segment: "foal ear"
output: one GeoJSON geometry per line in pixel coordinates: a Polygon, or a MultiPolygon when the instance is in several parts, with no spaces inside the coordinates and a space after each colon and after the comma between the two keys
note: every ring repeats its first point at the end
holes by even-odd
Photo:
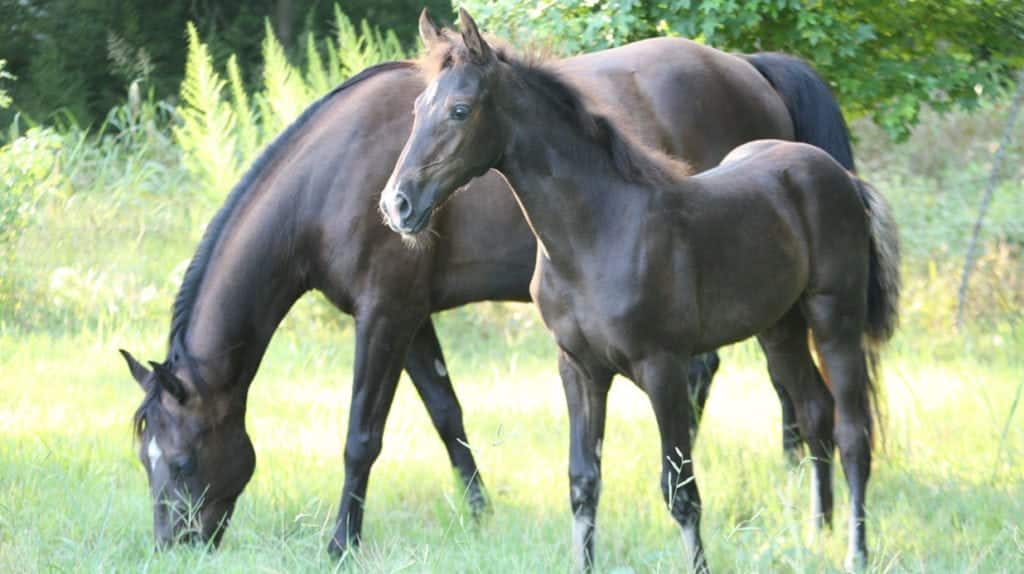
{"type": "Polygon", "coordinates": [[[420,14],[419,23],[419,33],[425,47],[429,50],[437,43],[443,39],[441,28],[436,23],[430,15],[427,7],[424,7],[420,14]]]}
{"type": "Polygon", "coordinates": [[[142,365],[127,351],[123,349],[119,349],[120,354],[124,357],[132,376],[142,388],[144,391],[148,392],[152,382],[150,378],[151,372],[142,365]]]}
{"type": "Polygon", "coordinates": [[[490,59],[491,54],[490,47],[481,35],[475,22],[466,10],[460,7],[459,14],[461,32],[464,43],[474,57],[480,62],[485,62],[490,59]]]}
{"type": "Polygon", "coordinates": [[[162,364],[151,361],[149,363],[155,373],[157,381],[163,389],[177,400],[180,404],[184,404],[188,397],[184,383],[169,369],[162,364]]]}

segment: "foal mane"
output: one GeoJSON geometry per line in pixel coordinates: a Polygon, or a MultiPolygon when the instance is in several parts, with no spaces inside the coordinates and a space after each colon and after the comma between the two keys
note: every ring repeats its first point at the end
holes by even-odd
{"type": "MultiPolygon", "coordinates": [[[[210,265],[216,247],[229,228],[229,222],[248,196],[248,192],[266,175],[267,168],[274,166],[278,156],[288,149],[288,145],[313,118],[318,110],[336,95],[357,84],[374,76],[391,70],[413,68],[414,64],[408,61],[391,61],[372,66],[351,77],[314,102],[264,149],[227,196],[224,203],[209,223],[187,268],[173,305],[170,333],[168,339],[168,357],[164,364],[169,366],[179,360],[185,360],[198,389],[202,390],[204,385],[198,371],[195,359],[189,355],[185,341],[188,328],[204,277],[210,265]]],[[[160,385],[153,384],[133,418],[136,435],[140,437],[145,427],[145,412],[158,399],[160,385]]]]}
{"type": "MultiPolygon", "coordinates": [[[[663,188],[695,173],[691,165],[644,144],[629,130],[628,123],[608,109],[602,109],[550,65],[550,57],[529,52],[525,55],[517,54],[504,41],[487,38],[496,59],[509,66],[516,80],[551,103],[569,124],[606,152],[612,166],[627,181],[663,188]]],[[[460,35],[446,28],[443,32],[444,41],[438,43],[416,62],[428,83],[443,71],[459,64],[480,65],[465,45],[460,35]]]]}

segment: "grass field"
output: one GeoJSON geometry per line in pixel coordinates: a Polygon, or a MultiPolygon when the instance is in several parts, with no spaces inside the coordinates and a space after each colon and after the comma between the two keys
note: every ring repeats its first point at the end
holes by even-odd
{"type": "MultiPolygon", "coordinates": [[[[8,163],[27,173],[22,186],[36,194],[23,234],[0,250],[0,574],[43,572],[324,572],[339,568],[325,553],[343,480],[342,447],[351,383],[353,336],[351,322],[312,297],[302,301],[277,333],[250,395],[248,426],[257,450],[257,469],[218,552],[186,547],[154,554],[151,511],[145,472],[136,459],[129,420],[142,395],[115,350],[124,346],[141,359],[163,359],[169,306],[200,234],[218,202],[199,190],[171,139],[162,136],[135,143],[123,134],[94,143],[84,134],[24,140],[25,156],[11,154],[8,163]],[[47,141],[64,151],[45,155],[47,141]]],[[[1024,573],[1024,255],[1024,172],[1006,175],[986,222],[963,333],[951,330],[959,272],[1004,113],[986,109],[925,120],[907,145],[887,144],[871,126],[857,126],[859,171],[890,197],[903,238],[906,283],[902,327],[884,356],[882,390],[885,423],[868,495],[871,572],[1024,573]]],[[[570,521],[567,474],[568,424],[551,341],[530,306],[486,303],[442,315],[436,320],[494,512],[478,524],[469,518],[445,453],[411,384],[401,383],[370,485],[363,549],[340,569],[362,572],[568,572],[570,521]]],[[[813,541],[808,530],[808,472],[782,463],[778,405],[755,344],[747,343],[725,350],[693,460],[704,503],[703,536],[715,572],[830,572],[840,567],[845,549],[847,512],[841,471],[836,470],[836,530],[813,541]]],[[[660,496],[658,437],[647,399],[628,382],[619,380],[612,392],[603,458],[604,489],[598,519],[598,571],[618,573],[682,571],[683,547],[660,496]]],[[[1007,165],[1022,166],[1020,137],[1007,165]]],[[[141,123],[135,135],[150,138],[141,123]]]]}
{"type": "MultiPolygon", "coordinates": [[[[162,357],[164,331],[126,328],[74,335],[0,334],[0,572],[179,571],[228,572],[328,571],[336,567],[325,552],[342,480],[341,454],[350,388],[353,331],[346,326],[310,333],[293,322],[276,336],[251,394],[248,424],[258,452],[257,470],[219,552],[182,548],[154,554],[145,474],[135,458],[128,418],[142,396],[114,350],[123,345],[148,358],[162,357]]],[[[350,570],[373,572],[567,572],[570,519],[567,498],[567,417],[548,338],[528,306],[491,305],[487,312],[459,311],[440,316],[439,330],[494,511],[478,525],[468,516],[442,447],[410,383],[402,382],[386,431],[384,451],[372,474],[364,543],[350,570]]],[[[1018,409],[1024,370],[1018,348],[977,358],[922,353],[918,345],[898,337],[884,363],[885,440],[877,455],[869,495],[871,570],[881,572],[1024,572],[1024,415],[1018,409]]],[[[782,464],[777,403],[752,343],[725,350],[694,458],[705,507],[703,531],[712,567],[719,572],[823,572],[840,567],[845,546],[845,489],[837,469],[837,530],[814,541],[808,532],[808,474],[782,464]]],[[[659,494],[657,434],[646,398],[626,380],[613,386],[604,457],[604,487],[599,516],[599,570],[618,573],[680,571],[683,548],[659,494]]]]}

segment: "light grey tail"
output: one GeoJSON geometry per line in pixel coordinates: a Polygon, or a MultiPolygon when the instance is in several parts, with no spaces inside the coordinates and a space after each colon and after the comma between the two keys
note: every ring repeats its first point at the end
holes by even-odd
{"type": "Polygon", "coordinates": [[[889,340],[897,327],[899,314],[899,299],[901,287],[900,262],[901,258],[898,231],[890,206],[884,197],[871,185],[855,176],[851,175],[859,191],[868,214],[871,240],[868,299],[868,320],[865,334],[873,345],[877,346],[889,340]]]}

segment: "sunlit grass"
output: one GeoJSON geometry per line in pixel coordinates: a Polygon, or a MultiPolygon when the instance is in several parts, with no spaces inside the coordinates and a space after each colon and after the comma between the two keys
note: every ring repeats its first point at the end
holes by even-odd
{"type": "MultiPolygon", "coordinates": [[[[269,572],[328,571],[335,567],[325,552],[343,477],[342,450],[351,382],[352,330],[308,333],[287,325],[274,341],[251,393],[248,424],[257,449],[258,466],[220,551],[211,553],[185,548],[155,555],[151,550],[151,516],[143,471],[134,457],[129,418],[141,395],[115,351],[123,345],[148,358],[160,358],[164,333],[127,328],[68,337],[0,335],[0,571],[154,571],[269,572]]],[[[570,519],[567,498],[567,418],[549,339],[524,306],[513,308],[518,318],[502,323],[500,316],[514,312],[503,306],[492,308],[486,321],[467,311],[440,317],[439,328],[466,417],[467,427],[495,512],[476,525],[460,500],[460,489],[418,396],[406,380],[400,385],[370,486],[364,548],[353,558],[357,571],[496,572],[567,571],[570,519]]],[[[1019,572],[1024,561],[1024,425],[1008,419],[1023,378],[1020,359],[1010,353],[984,365],[964,356],[923,363],[908,355],[888,356],[885,366],[886,426],[870,488],[872,570],[907,572],[1019,572]]],[[[838,469],[836,531],[813,541],[807,528],[807,478],[804,470],[790,471],[782,464],[777,402],[753,344],[725,351],[694,457],[705,508],[703,530],[712,566],[722,572],[829,571],[840,567],[844,550],[846,509],[841,473],[838,469]]],[[[599,570],[619,572],[671,572],[682,568],[682,547],[659,493],[657,433],[646,396],[622,379],[613,386],[604,457],[604,487],[599,516],[599,570]]]]}

